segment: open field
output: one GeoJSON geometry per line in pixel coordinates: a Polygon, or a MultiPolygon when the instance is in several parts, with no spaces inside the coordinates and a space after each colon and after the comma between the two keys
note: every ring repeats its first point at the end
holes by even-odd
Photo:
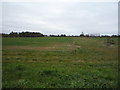
{"type": "Polygon", "coordinates": [[[2,43],[3,47],[2,50],[2,60],[3,78],[2,85],[3,83],[3,88],[16,88],[14,87],[21,88],[114,88],[118,87],[118,82],[117,84],[118,78],[118,38],[112,38],[114,41],[116,43],[108,46],[106,42],[107,38],[95,38],[89,37],[91,38],[83,37],[37,37],[35,38],[2,38],[2,43]]]}

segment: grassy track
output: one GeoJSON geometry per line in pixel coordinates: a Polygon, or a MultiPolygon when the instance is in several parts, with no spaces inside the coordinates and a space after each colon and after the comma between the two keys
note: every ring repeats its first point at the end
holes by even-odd
{"type": "Polygon", "coordinates": [[[115,45],[107,46],[106,42],[106,38],[95,38],[67,37],[40,37],[38,38],[2,38],[2,42],[3,46],[2,50],[3,72],[3,81],[2,83],[4,88],[16,88],[14,87],[23,88],[114,88],[118,87],[117,81],[118,79],[118,55],[117,48],[118,50],[117,38],[111,38],[115,41],[115,45]]]}

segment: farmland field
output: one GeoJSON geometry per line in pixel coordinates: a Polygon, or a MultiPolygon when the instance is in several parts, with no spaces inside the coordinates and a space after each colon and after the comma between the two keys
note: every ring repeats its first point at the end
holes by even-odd
{"type": "Polygon", "coordinates": [[[20,37],[22,38],[2,38],[2,67],[3,71],[2,76],[2,84],[3,88],[56,88],[117,88],[118,86],[118,38],[112,38],[112,39],[115,43],[111,45],[107,45],[106,40],[107,42],[107,38],[102,38],[96,37],[98,38],[89,37],[91,38],[83,37],[40,37],[28,38],[24,38],[20,37]]]}

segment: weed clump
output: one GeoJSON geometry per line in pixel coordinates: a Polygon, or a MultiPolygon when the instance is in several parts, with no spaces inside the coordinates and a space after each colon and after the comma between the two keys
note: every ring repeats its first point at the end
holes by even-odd
{"type": "Polygon", "coordinates": [[[110,46],[115,44],[115,41],[113,39],[109,38],[107,38],[106,43],[107,46],[110,46]]]}
{"type": "Polygon", "coordinates": [[[18,71],[23,71],[25,69],[24,65],[20,64],[16,65],[15,69],[18,71]]]}
{"type": "Polygon", "coordinates": [[[45,70],[41,72],[40,71],[40,75],[44,75],[48,76],[57,75],[57,71],[53,70],[45,70]]]}

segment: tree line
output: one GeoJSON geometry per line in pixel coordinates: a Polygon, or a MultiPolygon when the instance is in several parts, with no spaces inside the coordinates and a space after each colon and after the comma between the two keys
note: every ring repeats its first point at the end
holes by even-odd
{"type": "Polygon", "coordinates": [[[45,36],[41,33],[37,32],[18,32],[20,33],[16,32],[12,32],[8,34],[2,33],[2,37],[43,37],[45,36]]]}
{"type": "Polygon", "coordinates": [[[83,32],[79,35],[70,35],[72,36],[68,35],[68,36],[66,34],[56,35],[50,35],[52,34],[48,35],[45,35],[41,33],[37,32],[12,32],[8,34],[3,33],[1,34],[0,35],[0,36],[4,37],[120,37],[120,35],[114,35],[110,36],[106,35],[103,35],[99,36],[101,35],[89,34],[84,34],[83,32]]]}

